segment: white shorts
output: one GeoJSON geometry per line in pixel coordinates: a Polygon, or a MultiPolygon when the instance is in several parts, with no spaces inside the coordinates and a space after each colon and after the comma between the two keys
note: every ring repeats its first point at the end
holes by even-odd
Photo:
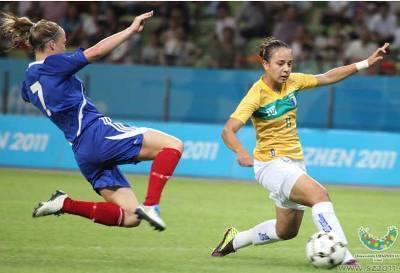
{"type": "Polygon", "coordinates": [[[306,168],[303,160],[295,160],[285,157],[281,157],[271,161],[265,162],[254,160],[254,171],[256,180],[266,189],[270,192],[269,198],[275,202],[277,207],[284,208],[289,208],[299,210],[304,210],[306,207],[290,200],[290,194],[293,187],[297,180],[301,175],[306,174],[306,168]]]}

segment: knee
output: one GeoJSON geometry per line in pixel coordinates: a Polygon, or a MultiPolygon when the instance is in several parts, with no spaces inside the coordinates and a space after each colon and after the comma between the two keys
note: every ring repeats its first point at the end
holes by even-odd
{"type": "Polygon", "coordinates": [[[166,148],[170,148],[178,150],[181,153],[183,153],[184,149],[184,145],[182,141],[178,139],[173,139],[166,147],[166,148]]]}
{"type": "Polygon", "coordinates": [[[295,238],[298,234],[298,230],[283,230],[281,231],[277,230],[277,235],[280,239],[285,240],[289,240],[295,238]]]}
{"type": "Polygon", "coordinates": [[[325,202],[330,201],[329,193],[325,187],[321,187],[321,189],[317,191],[314,195],[314,200],[312,205],[313,205],[320,202],[325,202]]]}
{"type": "Polygon", "coordinates": [[[180,140],[178,140],[177,143],[177,148],[175,148],[179,151],[181,152],[179,153],[183,153],[184,149],[184,143],[180,140]]]}

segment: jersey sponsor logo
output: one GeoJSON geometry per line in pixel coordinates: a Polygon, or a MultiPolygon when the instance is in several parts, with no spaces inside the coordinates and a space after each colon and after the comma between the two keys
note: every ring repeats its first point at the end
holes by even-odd
{"type": "Polygon", "coordinates": [[[261,107],[253,113],[253,117],[255,117],[269,120],[272,119],[278,118],[287,113],[297,108],[297,101],[296,96],[298,92],[299,91],[295,91],[281,99],[279,99],[271,103],[261,107]]]}
{"type": "Polygon", "coordinates": [[[277,115],[276,107],[277,106],[273,105],[272,106],[266,109],[266,112],[267,116],[272,116],[277,115]]]}

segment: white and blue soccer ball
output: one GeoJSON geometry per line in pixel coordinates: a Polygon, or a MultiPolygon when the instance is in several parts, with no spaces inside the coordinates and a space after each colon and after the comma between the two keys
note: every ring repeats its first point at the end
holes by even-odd
{"type": "Polygon", "coordinates": [[[318,268],[331,268],[336,266],[342,263],[345,257],[347,249],[346,245],[339,238],[335,233],[331,232],[320,231],[314,234],[310,237],[306,246],[306,254],[309,261],[312,265],[318,268]]]}

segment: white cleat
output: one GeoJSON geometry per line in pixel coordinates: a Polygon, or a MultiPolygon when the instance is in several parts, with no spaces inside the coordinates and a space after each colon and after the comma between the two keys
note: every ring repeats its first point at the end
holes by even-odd
{"type": "Polygon", "coordinates": [[[32,214],[32,217],[40,217],[50,215],[55,215],[59,216],[61,214],[61,210],[63,206],[64,201],[68,196],[66,193],[60,190],[57,190],[51,197],[48,201],[42,202],[41,201],[35,209],[34,207],[34,210],[32,214]]]}
{"type": "Polygon", "coordinates": [[[162,219],[160,218],[159,207],[158,205],[150,206],[140,205],[136,208],[135,213],[139,219],[145,220],[150,223],[149,224],[155,228],[155,230],[161,231],[165,230],[166,226],[166,225],[162,219]]]}

